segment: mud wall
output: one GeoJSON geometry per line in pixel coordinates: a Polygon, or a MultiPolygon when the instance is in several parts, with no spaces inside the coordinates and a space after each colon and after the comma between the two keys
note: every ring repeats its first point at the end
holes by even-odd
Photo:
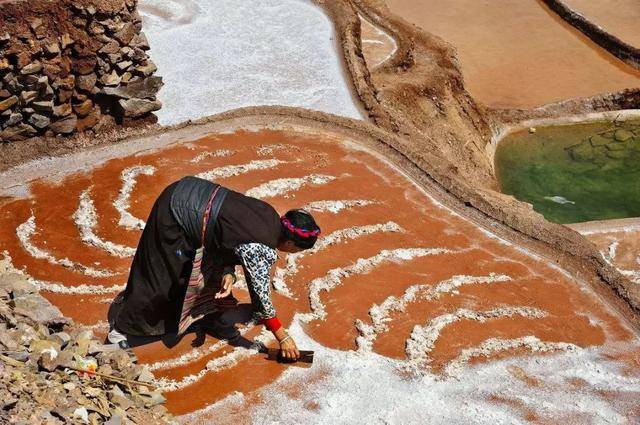
{"type": "Polygon", "coordinates": [[[161,107],[156,95],[162,84],[161,78],[153,75],[157,69],[147,54],[149,45],[142,31],[142,23],[136,9],[138,0],[38,0],[34,1],[0,1],[0,142],[18,141],[36,136],[66,135],[91,129],[97,130],[114,121],[121,123],[147,118],[151,112],[161,107]]]}
{"type": "Polygon", "coordinates": [[[634,47],[623,41],[617,37],[609,33],[599,26],[593,23],[581,14],[573,10],[561,0],[543,0],[546,5],[563,19],[579,30],[596,43],[617,57],[633,67],[640,69],[640,49],[634,47]]]}

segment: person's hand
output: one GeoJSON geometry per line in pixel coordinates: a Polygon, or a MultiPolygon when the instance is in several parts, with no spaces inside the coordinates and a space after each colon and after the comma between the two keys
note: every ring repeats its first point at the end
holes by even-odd
{"type": "Polygon", "coordinates": [[[281,356],[285,359],[294,361],[299,359],[300,355],[299,351],[295,342],[291,336],[287,336],[280,342],[281,356]]]}
{"type": "Polygon", "coordinates": [[[230,295],[233,285],[235,282],[235,278],[233,274],[225,274],[222,279],[222,285],[220,291],[214,295],[214,299],[224,298],[230,295]]]}

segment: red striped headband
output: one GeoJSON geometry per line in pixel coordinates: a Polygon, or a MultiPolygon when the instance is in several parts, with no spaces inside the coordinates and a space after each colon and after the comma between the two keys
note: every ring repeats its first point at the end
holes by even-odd
{"type": "Polygon", "coordinates": [[[318,237],[320,234],[320,229],[312,230],[314,231],[309,231],[296,227],[291,223],[289,219],[284,216],[280,218],[282,223],[288,230],[297,235],[304,238],[318,237]]]}

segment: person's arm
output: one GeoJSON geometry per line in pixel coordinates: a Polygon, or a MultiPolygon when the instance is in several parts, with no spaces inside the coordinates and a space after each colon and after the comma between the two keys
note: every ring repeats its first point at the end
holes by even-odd
{"type": "Polygon", "coordinates": [[[271,288],[270,281],[271,269],[277,258],[276,252],[267,246],[259,243],[240,244],[235,250],[242,262],[243,268],[254,310],[254,318],[265,325],[274,335],[279,342],[285,358],[299,359],[299,353],[294,341],[287,333],[277,317],[271,298],[271,288]]]}

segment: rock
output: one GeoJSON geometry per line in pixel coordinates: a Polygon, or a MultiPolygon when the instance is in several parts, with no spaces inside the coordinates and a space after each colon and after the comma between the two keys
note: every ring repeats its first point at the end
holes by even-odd
{"type": "Polygon", "coordinates": [[[12,113],[4,124],[3,124],[5,128],[8,127],[13,126],[21,122],[22,120],[22,115],[19,113],[12,113]]]}
{"type": "Polygon", "coordinates": [[[166,401],[166,398],[159,392],[155,391],[148,394],[142,395],[146,407],[150,407],[162,404],[166,401]]]}
{"type": "Polygon", "coordinates": [[[154,111],[161,109],[161,102],[157,100],[153,100],[139,99],[133,98],[131,99],[120,99],[118,103],[121,109],[121,115],[125,117],[130,118],[142,116],[154,111]]]}
{"type": "Polygon", "coordinates": [[[92,73],[95,69],[97,62],[96,56],[91,56],[89,57],[85,57],[77,60],[73,62],[72,67],[73,70],[76,74],[85,75],[92,73]]]}
{"type": "Polygon", "coordinates": [[[11,66],[7,58],[0,58],[0,71],[3,71],[11,68],[11,66]]]}
{"type": "Polygon", "coordinates": [[[48,127],[50,123],[50,119],[47,117],[43,115],[39,114],[33,114],[28,120],[28,122],[36,128],[41,129],[48,127]]]}
{"type": "Polygon", "coordinates": [[[65,103],[60,105],[54,106],[53,111],[53,115],[57,117],[61,117],[69,115],[72,111],[72,107],[70,103],[65,103]]]}
{"type": "Polygon", "coordinates": [[[31,104],[32,107],[37,111],[42,113],[51,114],[53,111],[53,101],[36,101],[31,104]]]}
{"type": "MultiPolygon", "coordinates": [[[[622,142],[616,142],[618,143],[613,142],[615,143],[610,143],[606,145],[606,148],[611,151],[622,151],[627,149],[626,143],[622,142]]],[[[628,140],[630,139],[625,139],[628,140]]]]}
{"type": "Polygon", "coordinates": [[[89,344],[88,353],[92,355],[93,355],[106,352],[119,350],[118,346],[114,344],[102,344],[97,341],[93,341],[89,344]]]}
{"type": "Polygon", "coordinates": [[[149,50],[150,48],[148,40],[146,36],[142,31],[134,36],[129,44],[132,47],[141,48],[139,49],[145,50],[149,50]]]}
{"type": "Polygon", "coordinates": [[[0,133],[0,141],[16,141],[23,140],[29,137],[34,136],[38,132],[32,127],[26,123],[22,123],[16,126],[7,128],[0,133]]]}
{"type": "Polygon", "coordinates": [[[50,44],[45,45],[44,50],[46,54],[52,56],[60,54],[60,48],[59,43],[55,42],[50,44]]]}
{"type": "Polygon", "coordinates": [[[76,77],[76,88],[89,92],[94,88],[97,81],[97,76],[94,72],[76,77]]]}
{"type": "Polygon", "coordinates": [[[92,21],[89,25],[88,30],[91,34],[96,35],[105,33],[105,29],[100,23],[96,21],[92,21]]]}
{"type": "Polygon", "coordinates": [[[136,67],[136,73],[140,75],[146,76],[150,76],[152,74],[157,71],[157,66],[152,61],[148,61],[148,65],[140,66],[136,67]]]}
{"type": "Polygon", "coordinates": [[[0,99],[5,99],[9,97],[13,94],[6,89],[0,89],[0,99]]]}
{"type": "Polygon", "coordinates": [[[35,30],[43,24],[43,23],[42,19],[38,18],[36,18],[30,21],[30,26],[32,30],[35,30]]]}
{"type": "Polygon", "coordinates": [[[131,61],[121,61],[123,62],[118,62],[116,65],[116,67],[122,71],[124,71],[126,70],[133,65],[133,62],[131,61]]]}
{"type": "Polygon", "coordinates": [[[625,142],[630,139],[633,138],[634,134],[630,131],[623,129],[620,129],[616,130],[614,136],[616,141],[625,142]]]}
{"type": "Polygon", "coordinates": [[[105,422],[104,421],[104,425],[121,425],[122,423],[122,416],[121,416],[117,414],[113,414],[109,420],[105,422]]]}
{"type": "Polygon", "coordinates": [[[90,330],[85,330],[78,333],[75,338],[74,341],[77,347],[76,351],[79,356],[84,356],[88,353],[89,345],[93,337],[93,332],[90,330]]]}
{"type": "Polygon", "coordinates": [[[155,377],[154,376],[149,369],[145,366],[143,366],[140,374],[137,378],[138,381],[149,383],[153,381],[154,381],[155,377]]]}
{"type": "MultiPolygon", "coordinates": [[[[58,308],[54,306],[47,300],[37,294],[33,294],[20,297],[14,299],[15,307],[15,311],[31,319],[36,322],[40,322],[49,325],[57,325],[69,323],[69,320],[64,317],[58,308]]],[[[36,133],[34,129],[32,134],[36,133]]]]}
{"type": "MultiPolygon", "coordinates": [[[[52,123],[49,128],[56,134],[70,134],[74,132],[76,128],[77,124],[77,117],[74,115],[70,115],[52,123]]],[[[71,105],[68,105],[70,114],[71,105]]]]}
{"type": "Polygon", "coordinates": [[[536,131],[537,131],[535,127],[530,127],[529,129],[529,133],[532,134],[536,133],[536,131]]]}
{"type": "Polygon", "coordinates": [[[161,77],[151,77],[145,79],[139,80],[131,83],[126,86],[122,86],[114,88],[106,87],[101,90],[102,93],[111,96],[117,97],[123,99],[147,99],[154,100],[157,93],[163,85],[161,77]]]}
{"type": "Polygon", "coordinates": [[[77,131],[82,132],[92,128],[100,121],[100,109],[94,108],[86,117],[79,119],[76,127],[77,131]]]}
{"type": "Polygon", "coordinates": [[[93,107],[93,102],[90,100],[92,99],[88,99],[83,102],[79,104],[73,105],[73,109],[77,116],[82,118],[85,117],[92,111],[93,107]]]}
{"type": "Polygon", "coordinates": [[[5,323],[0,323],[0,345],[4,346],[5,349],[11,351],[17,351],[20,346],[11,336],[7,331],[5,323]]]}
{"type": "Polygon", "coordinates": [[[116,39],[123,45],[128,45],[136,34],[136,30],[133,23],[128,22],[123,25],[121,29],[114,33],[114,38],[116,39]]]}
{"type": "Polygon", "coordinates": [[[67,103],[71,98],[74,92],[73,90],[59,90],[58,93],[58,102],[61,103],[67,103]]]}
{"type": "Polygon", "coordinates": [[[52,86],[57,89],[59,89],[72,90],[75,86],[75,82],[76,78],[72,75],[69,75],[63,78],[58,78],[53,82],[52,86]]]}
{"type": "Polygon", "coordinates": [[[21,75],[26,75],[33,74],[39,72],[43,69],[43,66],[41,62],[37,61],[29,64],[23,67],[20,71],[21,75]]]}
{"type": "Polygon", "coordinates": [[[88,424],[89,422],[88,412],[86,408],[84,407],[79,407],[75,409],[73,413],[73,417],[74,419],[78,419],[83,421],[83,423],[88,424]]]}
{"type": "Polygon", "coordinates": [[[108,74],[105,75],[100,78],[100,82],[105,86],[116,86],[121,83],[121,79],[120,77],[115,70],[108,74]]]}
{"type": "Polygon", "coordinates": [[[7,110],[13,106],[18,102],[18,97],[14,95],[2,101],[0,101],[0,112],[3,112],[7,110]]]}
{"type": "Polygon", "coordinates": [[[122,54],[119,52],[115,53],[106,55],[109,62],[109,63],[114,64],[121,61],[122,59],[122,54]]]}
{"type": "Polygon", "coordinates": [[[20,95],[20,103],[22,106],[27,105],[35,100],[38,96],[38,92],[36,91],[23,91],[20,95]]]}
{"type": "Polygon", "coordinates": [[[52,372],[57,369],[60,365],[58,352],[53,349],[47,349],[42,352],[37,362],[38,366],[43,370],[50,372],[52,372]]]}
{"type": "Polygon", "coordinates": [[[71,338],[69,334],[65,332],[58,332],[51,335],[50,339],[58,343],[63,350],[67,345],[70,342],[71,338]]]}
{"type": "Polygon", "coordinates": [[[600,135],[594,135],[589,138],[591,145],[595,147],[598,146],[603,146],[611,142],[611,140],[600,135]]]}
{"type": "Polygon", "coordinates": [[[74,91],[73,95],[73,99],[76,100],[76,103],[80,103],[85,101],[90,98],[86,94],[76,91],[74,91]]]}
{"type": "Polygon", "coordinates": [[[29,351],[34,355],[38,356],[45,351],[52,349],[56,351],[55,355],[57,356],[61,349],[59,344],[53,341],[46,339],[34,339],[29,345],[29,351]]]}
{"type": "Polygon", "coordinates": [[[120,50],[120,46],[118,42],[114,40],[112,40],[105,44],[99,51],[99,53],[108,54],[112,54],[116,53],[120,50]]]}

